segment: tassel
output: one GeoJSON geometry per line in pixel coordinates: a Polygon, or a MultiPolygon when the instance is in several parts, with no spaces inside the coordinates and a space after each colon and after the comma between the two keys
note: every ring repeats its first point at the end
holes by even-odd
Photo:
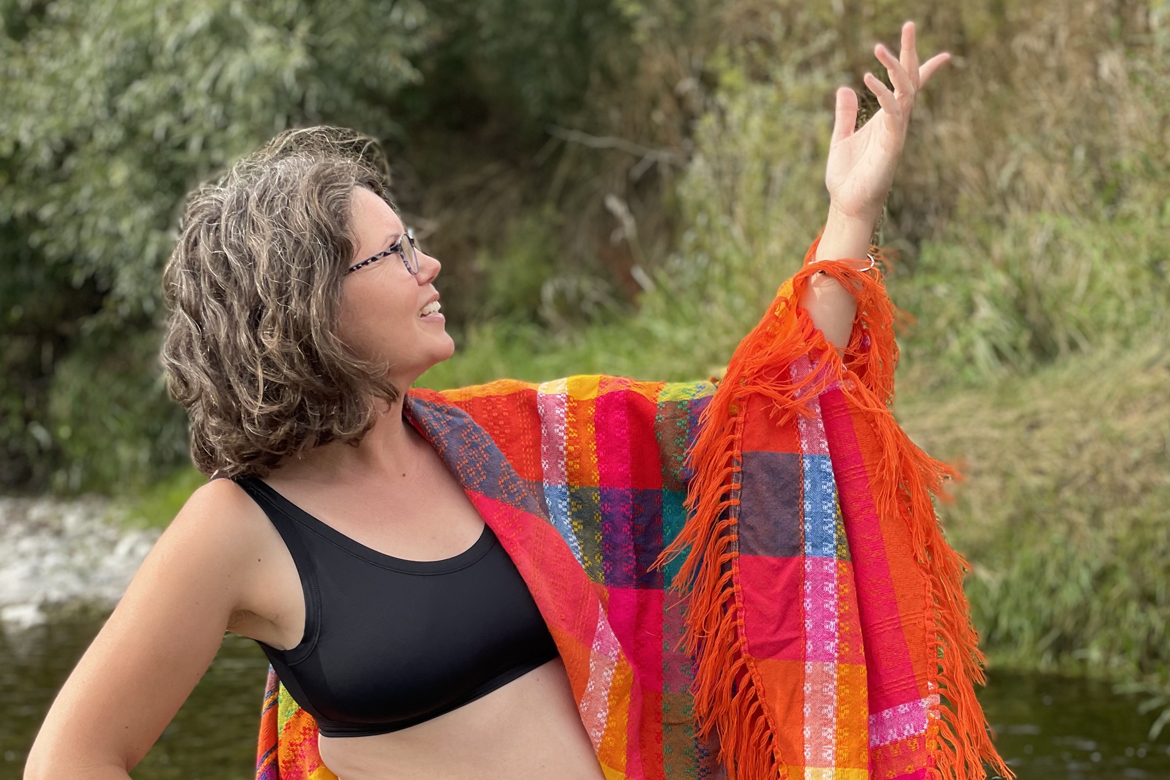
{"type": "Polygon", "coordinates": [[[880,280],[838,260],[811,264],[820,239],[809,248],[803,269],[784,285],[763,320],[741,341],[723,379],[700,419],[700,432],[687,457],[693,471],[687,498],[688,519],[681,532],[655,563],[659,567],[685,554],[672,588],[689,599],[685,647],[697,659],[694,698],[697,731],[705,739],[715,732],[729,780],[788,780],[787,766],[779,752],[754,661],[745,651],[737,533],[744,411],[748,397],[759,396],[771,401],[771,415],[782,425],[797,415],[812,416],[808,405],[837,379],[850,406],[862,412],[877,441],[881,455],[874,483],[876,508],[882,517],[900,516],[909,524],[915,556],[929,583],[928,623],[937,627],[928,652],[940,662],[928,683],[947,700],[931,708],[929,775],[937,780],[971,780],[984,777],[984,760],[1009,779],[1013,776],[993,747],[972,685],[984,683],[983,662],[961,582],[968,564],[944,541],[930,497],[941,494],[943,479],[957,477],[955,470],[923,453],[899,427],[890,410],[898,352],[893,329],[895,310],[880,280]],[[827,342],[798,303],[811,275],[822,270],[855,292],[859,311],[843,359],[827,342]],[[789,369],[801,357],[811,360],[813,369],[793,380],[789,369]]]}

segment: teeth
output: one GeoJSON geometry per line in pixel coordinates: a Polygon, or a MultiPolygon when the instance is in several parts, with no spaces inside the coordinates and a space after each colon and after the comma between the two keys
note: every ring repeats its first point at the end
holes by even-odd
{"type": "Polygon", "coordinates": [[[439,301],[435,301],[423,307],[420,311],[419,316],[421,317],[438,312],[441,307],[439,301]]]}

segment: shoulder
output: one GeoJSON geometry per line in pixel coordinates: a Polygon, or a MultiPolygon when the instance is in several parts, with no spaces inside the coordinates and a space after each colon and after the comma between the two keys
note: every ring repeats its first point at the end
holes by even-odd
{"type": "Polygon", "coordinates": [[[230,479],[220,478],[211,480],[194,491],[176,516],[174,523],[192,524],[196,523],[206,526],[214,526],[220,529],[248,524],[248,520],[262,514],[262,510],[241,486],[230,479]]]}
{"type": "Polygon", "coordinates": [[[179,514],[221,514],[225,512],[248,512],[250,507],[255,507],[255,503],[244,489],[232,479],[224,478],[216,478],[210,480],[193,492],[179,514]]]}
{"type": "Polygon", "coordinates": [[[159,545],[182,550],[185,557],[196,557],[213,568],[230,567],[249,557],[258,549],[269,547],[275,534],[264,512],[244,489],[230,479],[213,479],[193,492],[160,538],[159,545]]]}

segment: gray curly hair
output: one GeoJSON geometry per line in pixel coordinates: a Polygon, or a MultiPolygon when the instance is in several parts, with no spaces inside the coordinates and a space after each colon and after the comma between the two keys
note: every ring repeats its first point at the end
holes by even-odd
{"type": "Polygon", "coordinates": [[[163,274],[164,298],[169,311],[161,357],[170,396],[187,411],[190,423],[190,453],[195,466],[208,476],[264,476],[287,457],[335,440],[356,445],[374,424],[374,398],[395,402],[400,393],[386,378],[386,368],[358,360],[337,335],[341,279],[354,251],[351,217],[351,198],[356,187],[371,189],[393,207],[386,157],[374,139],[342,128],[315,127],[284,132],[214,181],[198,187],[188,198],[179,238],[163,274]]]}

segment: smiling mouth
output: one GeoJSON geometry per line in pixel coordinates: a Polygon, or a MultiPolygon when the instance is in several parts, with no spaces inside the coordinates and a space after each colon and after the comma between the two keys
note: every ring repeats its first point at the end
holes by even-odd
{"type": "Polygon", "coordinates": [[[425,306],[421,309],[418,316],[421,318],[439,312],[441,307],[439,301],[433,301],[425,306]]]}

